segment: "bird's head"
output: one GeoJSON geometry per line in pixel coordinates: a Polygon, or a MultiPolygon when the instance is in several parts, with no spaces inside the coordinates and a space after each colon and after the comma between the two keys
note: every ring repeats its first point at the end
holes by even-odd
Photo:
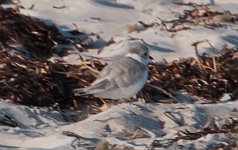
{"type": "Polygon", "coordinates": [[[146,65],[149,63],[149,50],[145,45],[139,44],[137,45],[133,45],[130,49],[128,53],[127,55],[126,53],[126,57],[129,57],[146,65]]]}

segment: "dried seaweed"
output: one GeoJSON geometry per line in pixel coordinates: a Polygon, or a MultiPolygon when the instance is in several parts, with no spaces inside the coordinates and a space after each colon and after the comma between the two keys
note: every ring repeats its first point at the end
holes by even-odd
{"type": "MultiPolygon", "coordinates": [[[[0,64],[2,64],[0,68],[0,97],[4,99],[9,99],[16,102],[27,105],[40,106],[48,106],[58,108],[72,107],[76,109],[83,103],[93,104],[92,99],[99,101],[97,98],[91,96],[85,97],[74,97],[73,89],[87,86],[94,80],[98,71],[103,68],[104,64],[98,61],[93,61],[83,60],[79,65],[66,64],[63,62],[58,61],[52,62],[41,59],[25,59],[21,53],[17,53],[12,55],[6,51],[0,53],[0,64]]],[[[219,102],[220,97],[225,93],[231,93],[234,98],[237,97],[238,82],[237,57],[235,57],[238,49],[232,48],[224,47],[220,55],[215,57],[216,61],[216,72],[212,67],[214,62],[212,57],[208,57],[206,54],[201,56],[201,68],[199,65],[198,61],[194,58],[185,59],[180,61],[176,61],[169,63],[160,64],[158,63],[150,64],[150,76],[148,81],[152,85],[159,87],[167,92],[174,91],[185,91],[190,94],[206,98],[206,103],[213,103],[219,102]]],[[[143,89],[142,97],[148,97],[155,101],[161,100],[157,97],[161,97],[164,93],[150,86],[143,89]]]]}
{"type": "MultiPolygon", "coordinates": [[[[22,45],[24,50],[29,52],[28,54],[39,57],[50,57],[54,53],[61,54],[65,51],[60,50],[61,45],[74,45],[79,44],[86,48],[89,45],[83,45],[83,41],[88,38],[81,39],[75,36],[72,40],[72,37],[67,37],[63,36],[56,26],[48,21],[47,23],[36,18],[35,18],[20,14],[18,10],[13,8],[4,9],[0,7],[0,32],[1,36],[0,41],[5,48],[8,47],[9,43],[14,43],[22,45]]],[[[87,35],[83,33],[79,32],[81,36],[87,37],[87,35]]],[[[67,33],[70,34],[70,32],[67,33]]]]}
{"type": "MultiPolygon", "coordinates": [[[[141,21],[138,21],[138,23],[131,25],[127,27],[127,32],[130,33],[134,33],[132,32],[138,33],[152,27],[156,27],[160,26],[161,30],[165,30],[169,32],[174,33],[185,30],[190,30],[191,28],[191,24],[194,25],[204,26],[204,27],[212,29],[218,27],[222,27],[224,23],[236,23],[238,20],[238,14],[233,14],[232,12],[228,11],[217,11],[210,8],[209,5],[200,5],[193,3],[186,3],[181,2],[177,3],[174,3],[178,5],[184,5],[191,6],[194,8],[190,10],[184,10],[184,14],[177,14],[176,19],[170,20],[165,20],[158,17],[157,18],[160,22],[156,21],[151,23],[145,23],[141,21]]],[[[174,36],[173,34],[170,36],[174,36]]]]}
{"type": "Polygon", "coordinates": [[[145,30],[152,27],[156,27],[160,26],[161,30],[165,30],[169,32],[173,32],[173,33],[185,30],[190,30],[191,28],[191,24],[196,25],[204,26],[204,27],[213,29],[214,28],[218,27],[222,27],[224,22],[232,23],[236,23],[238,20],[238,14],[234,14],[229,11],[219,11],[213,10],[207,6],[210,6],[208,5],[200,5],[192,3],[175,3],[178,5],[184,5],[193,6],[193,10],[184,10],[184,14],[179,14],[176,19],[170,20],[164,20],[158,17],[156,18],[160,21],[159,22],[145,23],[141,21],[138,21],[138,23],[128,26],[128,30],[127,28],[128,33],[132,33],[135,32],[137,33],[145,30]]]}
{"type": "Polygon", "coordinates": [[[190,28],[188,27],[184,27],[185,25],[191,23],[195,25],[200,25],[209,28],[220,27],[224,26],[221,24],[227,22],[233,23],[237,22],[238,18],[238,14],[233,14],[229,11],[216,11],[206,6],[202,5],[203,6],[196,6],[191,10],[185,10],[184,13],[178,16],[178,19],[170,20],[168,21],[162,20],[159,18],[161,22],[163,28],[170,32],[181,31],[175,28],[177,28],[180,26],[181,26],[186,29],[190,28]],[[166,27],[168,26],[172,26],[170,28],[166,27]]]}
{"type": "MultiPolygon", "coordinates": [[[[185,91],[190,94],[205,98],[207,103],[219,102],[219,99],[222,97],[224,93],[232,93],[231,96],[236,99],[237,95],[238,84],[238,68],[237,70],[238,62],[237,64],[238,58],[234,57],[238,52],[238,48],[229,48],[226,46],[224,46],[219,56],[215,56],[211,57],[205,54],[199,57],[199,59],[193,58],[184,59],[179,61],[174,61],[170,63],[156,63],[149,66],[151,71],[151,75],[149,80],[150,84],[158,86],[167,91],[185,91]],[[214,65],[214,59],[217,60],[214,65]]],[[[159,91],[148,89],[143,90],[148,93],[152,99],[156,99],[158,94],[155,93],[159,91]]]]}
{"type": "MultiPolygon", "coordinates": [[[[164,143],[164,141],[159,140],[155,140],[152,145],[153,148],[160,147],[168,147],[173,144],[171,143],[177,142],[180,140],[196,140],[207,135],[216,134],[225,134],[234,133],[238,133],[237,126],[238,121],[237,118],[228,118],[226,123],[221,126],[222,127],[217,127],[216,125],[212,128],[206,128],[206,127],[199,129],[198,128],[196,132],[190,132],[190,131],[186,129],[183,131],[178,131],[178,135],[173,139],[166,140],[168,141],[168,143],[164,143]]],[[[229,139],[229,141],[227,140],[224,141],[215,145],[209,146],[208,144],[209,149],[214,149],[223,148],[228,149],[237,148],[236,142],[238,142],[234,139],[229,139]]]]}
{"type": "MultiPolygon", "coordinates": [[[[0,68],[0,97],[4,99],[9,99],[16,102],[26,105],[41,106],[46,106],[58,108],[67,108],[72,107],[76,110],[78,106],[75,101],[75,98],[72,92],[74,88],[83,87],[87,85],[95,79],[90,69],[85,71],[86,68],[83,64],[82,67],[66,64],[60,61],[54,62],[38,59],[26,59],[20,54],[11,55],[6,52],[2,52],[0,55],[0,64],[3,64],[0,68]]],[[[85,98],[80,101],[82,104],[87,100],[91,98],[85,98]]],[[[96,66],[97,68],[101,68],[99,62],[96,66]]],[[[87,65],[93,67],[91,63],[87,65]]]]}

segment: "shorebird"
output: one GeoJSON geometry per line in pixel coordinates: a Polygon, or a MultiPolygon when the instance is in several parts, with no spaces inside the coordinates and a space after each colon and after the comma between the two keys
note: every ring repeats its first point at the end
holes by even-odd
{"type": "Polygon", "coordinates": [[[89,87],[76,89],[73,91],[76,96],[88,95],[92,94],[100,98],[107,99],[126,99],[132,97],[142,89],[145,84],[147,80],[148,74],[148,69],[147,65],[149,62],[149,50],[145,45],[141,44],[136,44],[131,46],[128,52],[124,57],[117,60],[111,62],[106,66],[103,69],[99,74],[97,78],[89,87]]]}

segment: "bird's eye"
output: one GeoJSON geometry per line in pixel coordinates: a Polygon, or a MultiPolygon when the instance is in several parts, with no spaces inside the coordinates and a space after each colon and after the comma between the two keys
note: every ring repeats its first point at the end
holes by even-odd
{"type": "Polygon", "coordinates": [[[144,56],[147,56],[149,54],[146,52],[145,51],[144,56]]]}

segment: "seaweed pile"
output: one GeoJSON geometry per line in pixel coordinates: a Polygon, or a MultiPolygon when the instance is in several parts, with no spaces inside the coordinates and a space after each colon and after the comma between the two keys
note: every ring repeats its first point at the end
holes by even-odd
{"type": "Polygon", "coordinates": [[[78,44],[85,48],[90,47],[87,42],[84,41],[88,39],[87,35],[76,30],[68,31],[67,35],[72,35],[67,37],[62,34],[58,29],[56,25],[49,21],[42,21],[39,19],[20,14],[18,9],[11,8],[5,9],[0,6],[0,33],[1,37],[0,40],[2,48],[9,48],[14,49],[18,51],[22,51],[31,57],[49,57],[53,54],[63,55],[62,47],[65,48],[70,46],[80,49],[76,46],[78,44]],[[18,45],[18,48],[10,46],[13,44],[19,44],[23,47],[21,49],[18,45]]]}
{"type": "MultiPolygon", "coordinates": [[[[98,99],[91,96],[77,98],[73,96],[73,89],[87,86],[94,80],[98,70],[101,70],[105,63],[98,61],[82,61],[82,63],[78,65],[72,65],[59,61],[51,62],[40,59],[26,59],[20,54],[11,55],[6,52],[2,52],[0,55],[0,62],[2,65],[0,68],[0,98],[9,99],[26,105],[47,106],[52,106],[57,104],[60,106],[74,106],[76,109],[75,102],[76,99],[80,99],[80,102],[84,102],[90,99],[98,99]]],[[[151,74],[149,80],[150,84],[161,88],[168,92],[175,91],[185,91],[190,94],[205,98],[207,103],[219,102],[219,98],[223,96],[226,93],[230,93],[233,98],[237,97],[238,82],[237,57],[238,52],[237,49],[224,47],[220,55],[215,57],[215,64],[213,58],[206,55],[201,56],[202,61],[200,65],[198,60],[194,58],[187,59],[170,63],[158,64],[150,64],[151,74]],[[216,69],[212,67],[216,65],[216,69]]],[[[143,95],[148,95],[152,100],[159,101],[157,97],[161,96],[162,93],[156,89],[152,89],[146,86],[143,91],[143,95]]]]}
{"type": "MultiPolygon", "coordinates": [[[[238,68],[238,48],[230,48],[225,45],[218,56],[209,56],[206,54],[201,55],[203,56],[198,55],[198,58],[190,58],[172,62],[173,63],[153,64],[151,66],[151,72],[152,76],[150,80],[151,84],[160,87],[165,90],[170,92],[175,91],[181,91],[186,92],[192,95],[205,98],[203,103],[210,103],[219,102],[220,98],[226,93],[230,94],[231,99],[236,99],[238,95],[238,68]]],[[[192,44],[196,47],[199,42],[192,44]]],[[[150,93],[150,95],[154,96],[156,92],[154,93],[150,93]]]]}
{"type": "MultiPolygon", "coordinates": [[[[63,64],[66,62],[56,61],[52,62],[47,60],[53,56],[58,55],[58,57],[67,54],[67,48],[76,50],[78,52],[91,46],[93,46],[84,41],[90,38],[87,35],[76,30],[71,30],[67,32],[67,36],[63,35],[53,23],[49,24],[49,21],[45,22],[39,19],[20,14],[18,10],[14,8],[5,9],[0,7],[0,72],[1,75],[0,80],[0,98],[13,101],[26,105],[37,106],[50,106],[56,108],[78,107],[76,103],[73,100],[72,88],[85,86],[85,82],[92,82],[94,76],[92,75],[88,77],[90,70],[85,71],[80,74],[80,67],[68,64],[63,64]],[[83,81],[78,86],[78,81],[83,81]],[[58,50],[63,47],[64,49],[58,50]]],[[[85,70],[83,66],[89,66],[84,62],[81,69],[85,70]]]]}
{"type": "MultiPolygon", "coordinates": [[[[93,66],[92,67],[93,63],[86,65],[88,63],[84,62],[80,65],[74,65],[66,64],[63,62],[55,60],[56,61],[52,62],[40,59],[25,59],[21,54],[17,54],[11,55],[6,52],[2,52],[0,55],[0,64],[3,64],[0,68],[0,97],[4,99],[8,99],[25,105],[40,106],[48,106],[56,108],[65,108],[72,107],[77,110],[78,106],[75,101],[72,90],[76,88],[88,86],[95,78],[95,72],[91,71],[93,67],[101,68],[102,65],[98,62],[97,66],[93,66]]],[[[91,98],[80,99],[80,103],[84,103],[86,99],[87,100],[91,98]]]]}
{"type": "Polygon", "coordinates": [[[184,10],[184,12],[183,14],[179,14],[177,18],[172,20],[162,20],[159,18],[161,22],[163,28],[161,29],[166,29],[166,31],[173,32],[175,32],[183,30],[191,29],[191,24],[195,25],[204,26],[204,27],[212,29],[218,27],[223,27],[225,23],[236,23],[238,20],[238,14],[233,14],[232,12],[228,11],[220,11],[214,10],[206,6],[202,5],[197,5],[182,3],[175,3],[178,5],[186,5],[193,6],[193,9],[189,10],[184,10]]]}
{"type": "Polygon", "coordinates": [[[127,28],[128,33],[136,32],[137,33],[152,27],[160,27],[161,30],[164,30],[169,32],[174,33],[185,30],[189,30],[193,28],[192,24],[193,25],[198,26],[202,26],[207,28],[212,29],[225,26],[226,23],[231,23],[235,24],[238,20],[238,14],[235,14],[229,11],[220,11],[214,10],[208,7],[209,6],[195,4],[191,3],[185,3],[182,2],[178,3],[174,3],[177,5],[183,5],[190,6],[193,8],[189,10],[184,10],[183,14],[178,14],[175,19],[169,20],[165,20],[158,17],[159,21],[154,22],[150,23],[146,23],[141,21],[138,21],[138,23],[128,26],[128,30],[127,28]]]}
{"type": "MultiPolygon", "coordinates": [[[[212,26],[216,27],[217,26],[222,26],[221,22],[222,23],[227,22],[234,23],[236,22],[238,18],[237,14],[233,14],[229,11],[217,11],[203,5],[197,7],[196,4],[192,10],[186,10],[185,9],[184,14],[180,15],[178,20],[174,20],[171,22],[181,22],[185,23],[188,22],[192,23],[196,25],[202,25],[206,27],[212,26]]],[[[184,5],[181,3],[176,3],[179,5],[184,5]]]]}

